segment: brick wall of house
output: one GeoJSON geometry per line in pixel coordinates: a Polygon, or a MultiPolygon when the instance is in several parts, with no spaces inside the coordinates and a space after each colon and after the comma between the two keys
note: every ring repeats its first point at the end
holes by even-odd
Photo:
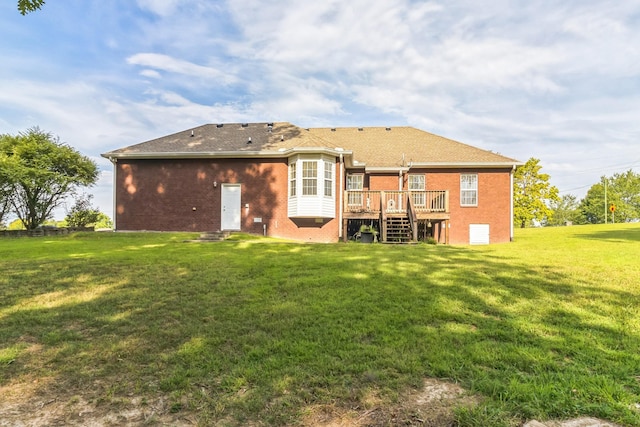
{"type": "MultiPolygon", "coordinates": [[[[473,170],[469,169],[451,170],[433,169],[424,171],[426,175],[426,190],[449,190],[449,204],[451,215],[449,234],[450,244],[469,244],[469,224],[490,224],[490,243],[509,242],[511,237],[510,184],[510,169],[481,169],[473,170]],[[476,173],[478,177],[478,204],[474,207],[467,207],[461,206],[460,197],[460,176],[460,174],[476,173]]],[[[417,173],[413,169],[410,173],[417,173]]]]}
{"type": "Polygon", "coordinates": [[[375,191],[394,190],[399,190],[399,173],[383,174],[376,173],[369,176],[369,188],[364,188],[366,189],[375,191]]]}
{"type": "MultiPolygon", "coordinates": [[[[269,236],[317,242],[334,242],[338,240],[340,225],[340,200],[336,202],[335,219],[288,219],[288,162],[284,158],[250,162],[227,159],[132,160],[119,159],[116,165],[116,228],[120,230],[201,231],[212,231],[221,229],[221,191],[223,183],[241,183],[241,231],[262,234],[265,226],[269,236]]],[[[476,170],[412,169],[410,174],[425,173],[427,190],[449,190],[450,221],[449,242],[453,244],[469,244],[469,224],[490,224],[490,243],[506,242],[510,241],[510,169],[480,169],[476,170]],[[460,202],[460,173],[478,173],[478,205],[474,207],[461,207],[460,202]]],[[[365,190],[398,190],[398,174],[372,174],[364,179],[365,190]]],[[[444,242],[444,230],[434,223],[436,234],[444,242]]],[[[336,169],[335,194],[339,194],[340,172],[336,169]]],[[[407,189],[406,174],[402,188],[407,189]]]]}
{"type": "MultiPolygon", "coordinates": [[[[449,228],[449,243],[454,244],[469,244],[469,224],[489,224],[490,230],[490,243],[509,242],[511,237],[510,188],[510,175],[511,169],[421,169],[413,168],[403,175],[402,190],[408,190],[408,174],[425,174],[426,190],[449,190],[449,205],[451,218],[449,228]],[[460,197],[460,174],[478,174],[478,206],[469,207],[461,206],[460,197]]],[[[374,173],[366,176],[364,182],[364,190],[398,190],[398,173],[374,173]]],[[[441,242],[445,242],[445,223],[434,221],[434,234],[441,242]]]]}
{"type": "Polygon", "coordinates": [[[286,159],[275,159],[253,162],[219,159],[139,160],[120,160],[116,164],[116,230],[195,231],[213,231],[221,229],[221,190],[224,183],[241,183],[241,230],[249,233],[262,234],[266,225],[266,235],[309,241],[323,242],[336,241],[338,237],[338,215],[333,219],[325,219],[318,223],[315,219],[289,220],[287,213],[288,193],[288,168],[286,159]]]}

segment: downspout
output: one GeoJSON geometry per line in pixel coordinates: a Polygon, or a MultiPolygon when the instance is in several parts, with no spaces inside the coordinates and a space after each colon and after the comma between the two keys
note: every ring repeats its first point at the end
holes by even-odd
{"type": "Polygon", "coordinates": [[[109,159],[113,165],[113,169],[112,196],[113,199],[112,204],[112,210],[113,230],[115,231],[117,230],[116,217],[116,188],[117,178],[116,180],[117,174],[117,158],[110,157],[109,159]]]}
{"type": "Polygon", "coordinates": [[[510,241],[513,242],[514,240],[514,194],[513,196],[514,188],[514,174],[516,167],[514,164],[510,173],[510,241]]]}
{"type": "Polygon", "coordinates": [[[343,237],[343,205],[344,193],[343,172],[344,164],[343,155],[341,152],[339,156],[340,162],[339,160],[340,168],[340,174],[339,181],[340,179],[339,202],[339,242],[343,237]]]}

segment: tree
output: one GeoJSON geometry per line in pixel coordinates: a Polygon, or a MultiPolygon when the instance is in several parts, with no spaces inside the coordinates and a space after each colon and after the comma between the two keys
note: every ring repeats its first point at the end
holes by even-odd
{"type": "Polygon", "coordinates": [[[0,135],[0,182],[5,182],[12,186],[12,192],[9,198],[12,209],[28,230],[35,229],[51,216],[52,211],[62,203],[67,196],[74,194],[79,187],[94,185],[98,176],[97,164],[68,145],[60,143],[58,139],[36,127],[16,136],[0,135]]]}
{"type": "Polygon", "coordinates": [[[7,228],[9,230],[23,230],[25,229],[24,225],[20,219],[16,219],[9,223],[9,224],[7,228]]]}
{"type": "Polygon", "coordinates": [[[98,220],[100,216],[100,211],[92,206],[91,203],[92,195],[83,194],[77,198],[74,204],[67,214],[66,219],[68,225],[72,227],[85,227],[90,224],[95,224],[98,220]]]}
{"type": "Polygon", "coordinates": [[[98,217],[97,220],[94,225],[95,229],[113,229],[114,224],[110,217],[104,213],[100,212],[98,217]]]}
{"type": "Polygon", "coordinates": [[[543,222],[549,222],[553,216],[553,211],[549,206],[550,203],[559,201],[558,189],[549,183],[549,175],[540,173],[541,166],[539,164],[540,160],[532,157],[524,165],[517,168],[514,174],[514,221],[522,228],[532,225],[534,221],[543,222]]]}
{"type": "MultiPolygon", "coordinates": [[[[5,216],[9,213],[11,205],[10,202],[10,196],[13,191],[13,187],[9,181],[2,178],[2,173],[0,173],[0,228],[4,227],[4,222],[5,216]]],[[[0,158],[0,168],[4,167],[3,166],[2,160],[0,158]]]]}
{"type": "Polygon", "coordinates": [[[580,223],[580,212],[578,209],[579,204],[575,195],[568,194],[563,196],[559,200],[550,202],[550,206],[553,214],[548,223],[553,226],[564,225],[570,222],[573,223],[580,223]]]}
{"type": "Polygon", "coordinates": [[[617,173],[610,177],[603,176],[600,182],[592,186],[588,191],[585,197],[580,204],[579,209],[585,220],[585,222],[595,224],[605,222],[605,215],[607,215],[607,221],[612,221],[615,216],[615,222],[625,222],[640,218],[640,174],[636,174],[631,169],[623,173],[617,173]],[[610,205],[615,205],[615,213],[613,216],[609,210],[610,205]],[[606,202],[605,206],[605,185],[607,191],[606,202]]]}
{"type": "Polygon", "coordinates": [[[17,4],[19,12],[23,15],[25,15],[29,13],[40,9],[44,5],[45,1],[43,0],[18,0],[17,4]]]}

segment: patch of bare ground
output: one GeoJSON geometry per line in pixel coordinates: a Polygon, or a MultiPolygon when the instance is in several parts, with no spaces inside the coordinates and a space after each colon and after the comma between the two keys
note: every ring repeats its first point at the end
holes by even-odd
{"type": "Polygon", "coordinates": [[[347,409],[334,405],[318,405],[307,409],[307,413],[302,422],[303,426],[344,427],[409,426],[443,427],[455,425],[454,408],[475,406],[479,401],[479,397],[471,395],[458,385],[435,379],[426,379],[421,389],[401,396],[396,404],[391,405],[373,394],[362,401],[362,406],[347,409]]]}
{"type": "Polygon", "coordinates": [[[612,423],[604,420],[594,418],[586,417],[582,417],[569,420],[562,421],[554,420],[544,422],[540,422],[536,420],[532,420],[524,424],[524,427],[622,427],[617,424],[612,423]]]}
{"type": "MultiPolygon", "coordinates": [[[[127,399],[112,399],[108,402],[90,402],[85,396],[57,389],[50,379],[35,379],[30,382],[0,386],[0,427],[26,427],[85,426],[89,427],[112,426],[169,425],[179,427],[196,425],[196,418],[180,413],[172,414],[167,400],[161,397],[152,400],[135,397],[127,399]]],[[[92,394],[88,390],[87,395],[92,394]]]]}
{"type": "MultiPolygon", "coordinates": [[[[82,426],[93,427],[116,426],[130,427],[137,426],[168,426],[183,427],[201,425],[198,414],[183,410],[173,413],[168,397],[143,398],[134,396],[99,400],[91,399],[92,391],[62,390],[56,387],[54,379],[40,377],[0,387],[0,427],[35,427],[82,426]]],[[[472,407],[480,402],[480,397],[472,395],[456,384],[434,379],[426,379],[421,389],[402,394],[393,405],[373,392],[356,406],[346,408],[338,403],[329,405],[316,405],[305,408],[300,425],[308,427],[366,427],[399,426],[455,427],[454,409],[462,407],[472,407]]],[[[563,421],[553,420],[542,422],[531,420],[525,423],[523,427],[621,427],[616,424],[593,418],[577,418],[563,421]]],[[[223,419],[210,425],[234,425],[233,420],[223,419]]]]}
{"type": "MultiPolygon", "coordinates": [[[[92,393],[80,394],[57,389],[52,382],[41,378],[33,381],[7,385],[0,388],[0,426],[34,426],[129,426],[150,425],[193,426],[199,424],[197,415],[181,411],[172,414],[168,399],[159,397],[152,400],[135,397],[96,402],[87,397],[92,393]]],[[[454,407],[477,404],[478,398],[470,395],[458,385],[428,378],[421,389],[401,396],[396,404],[391,405],[373,393],[365,399],[360,406],[347,409],[337,405],[318,405],[307,408],[301,424],[305,426],[348,427],[404,425],[437,426],[452,426],[454,421],[453,412],[454,407]]]]}

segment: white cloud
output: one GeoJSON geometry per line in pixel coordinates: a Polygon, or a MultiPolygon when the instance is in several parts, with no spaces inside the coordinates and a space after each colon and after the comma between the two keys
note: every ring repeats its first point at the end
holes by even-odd
{"type": "Polygon", "coordinates": [[[135,0],[141,9],[147,10],[155,14],[162,16],[167,16],[173,14],[181,3],[185,2],[181,0],[135,0]]]}
{"type": "Polygon", "coordinates": [[[168,55],[151,53],[138,53],[127,58],[128,63],[134,65],[138,65],[162,71],[179,74],[186,77],[196,77],[206,79],[211,79],[212,82],[221,82],[225,84],[233,83],[236,79],[233,75],[221,71],[213,67],[198,65],[191,62],[174,58],[168,55]]]}
{"type": "Polygon", "coordinates": [[[159,79],[161,78],[161,74],[158,71],[149,69],[145,69],[139,72],[141,76],[150,78],[155,79],[159,79]]]}

